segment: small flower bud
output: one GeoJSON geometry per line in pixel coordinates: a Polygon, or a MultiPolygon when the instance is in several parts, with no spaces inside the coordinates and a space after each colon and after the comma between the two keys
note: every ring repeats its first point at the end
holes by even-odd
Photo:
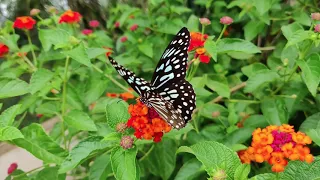
{"type": "Polygon", "coordinates": [[[31,10],[30,13],[31,16],[35,16],[39,14],[40,12],[40,10],[39,9],[35,9],[35,8],[31,10]]]}
{"type": "Polygon", "coordinates": [[[127,127],[126,123],[121,122],[117,124],[116,127],[116,131],[122,133],[124,133],[127,128],[127,127]]]}
{"type": "Polygon", "coordinates": [[[315,20],[319,21],[320,19],[320,13],[316,12],[318,13],[311,13],[311,16],[312,20],[315,20]]]}
{"type": "Polygon", "coordinates": [[[231,25],[229,24],[233,23],[233,19],[232,18],[228,16],[225,16],[220,19],[220,23],[226,25],[231,25]]]}
{"type": "Polygon", "coordinates": [[[320,24],[318,24],[314,27],[314,31],[318,33],[320,32],[320,24]]]}
{"type": "Polygon", "coordinates": [[[120,22],[116,21],[118,22],[115,22],[114,26],[115,28],[119,28],[120,26],[120,22]]]}
{"type": "Polygon", "coordinates": [[[139,43],[142,43],[143,41],[142,37],[141,39],[140,37],[138,40],[139,43]]]}
{"type": "Polygon", "coordinates": [[[59,91],[55,89],[51,89],[50,91],[52,92],[50,93],[57,94],[59,93],[59,91]]]}
{"type": "Polygon", "coordinates": [[[58,13],[57,9],[53,6],[49,6],[46,10],[48,10],[46,11],[53,14],[57,14],[58,13]]]}
{"type": "Polygon", "coordinates": [[[291,98],[296,99],[297,97],[297,95],[296,94],[292,94],[291,97],[291,98]]]}
{"type": "Polygon", "coordinates": [[[127,41],[127,37],[126,36],[122,36],[124,37],[121,37],[120,41],[122,42],[126,42],[127,41]]]}
{"type": "Polygon", "coordinates": [[[80,43],[80,40],[73,36],[71,36],[69,37],[69,41],[72,45],[76,45],[80,43]]]}
{"type": "Polygon", "coordinates": [[[9,167],[7,171],[7,172],[9,175],[14,172],[17,168],[18,167],[17,163],[12,163],[9,167]]]}
{"type": "Polygon", "coordinates": [[[216,111],[212,113],[212,117],[215,118],[220,116],[220,112],[218,111],[216,111]]]}
{"type": "Polygon", "coordinates": [[[132,137],[128,136],[123,136],[120,142],[120,146],[124,148],[122,149],[128,149],[132,147],[134,139],[132,137]]]}
{"type": "Polygon", "coordinates": [[[227,179],[227,176],[224,170],[219,170],[215,172],[212,177],[212,180],[223,180],[227,179]]]}
{"type": "Polygon", "coordinates": [[[99,26],[100,25],[99,21],[95,20],[91,20],[89,23],[89,25],[90,27],[95,28],[99,26]]]}
{"type": "Polygon", "coordinates": [[[283,65],[286,66],[287,66],[289,62],[288,58],[285,58],[283,61],[283,65]]]}
{"type": "Polygon", "coordinates": [[[199,18],[200,24],[205,25],[206,26],[211,24],[211,21],[207,18],[199,18]]]}
{"type": "Polygon", "coordinates": [[[138,25],[137,24],[133,24],[130,28],[131,31],[135,31],[138,27],[138,25]]]}

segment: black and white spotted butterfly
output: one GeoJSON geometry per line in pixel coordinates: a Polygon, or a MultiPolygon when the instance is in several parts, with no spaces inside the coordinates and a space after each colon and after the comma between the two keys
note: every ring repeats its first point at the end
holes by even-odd
{"type": "Polygon", "coordinates": [[[140,101],[145,104],[150,108],[154,108],[160,116],[170,124],[174,129],[182,129],[191,118],[192,113],[196,106],[195,104],[196,96],[192,86],[189,82],[185,80],[188,56],[187,52],[190,41],[190,34],[187,28],[183,27],[177,34],[170,43],[164,52],[154,72],[152,79],[150,83],[142,78],[137,77],[133,72],[128,70],[109,57],[109,59],[112,65],[118,72],[140,96],[140,101]]]}

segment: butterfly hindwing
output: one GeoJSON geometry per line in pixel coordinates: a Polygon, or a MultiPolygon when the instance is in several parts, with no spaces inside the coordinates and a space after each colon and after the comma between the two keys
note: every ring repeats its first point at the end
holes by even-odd
{"type": "Polygon", "coordinates": [[[157,94],[153,94],[148,100],[149,103],[160,116],[163,119],[174,128],[176,129],[180,129],[184,127],[186,124],[184,120],[179,112],[173,105],[173,104],[168,101],[167,102],[164,98],[157,94]]]}
{"type": "Polygon", "coordinates": [[[187,81],[183,79],[184,80],[182,80],[167,87],[162,90],[163,91],[158,94],[161,95],[164,99],[164,100],[168,101],[173,104],[174,108],[178,110],[182,117],[186,122],[190,120],[193,111],[196,107],[196,106],[195,102],[196,98],[192,85],[187,81]]]}
{"type": "Polygon", "coordinates": [[[132,71],[130,71],[117,63],[113,58],[109,57],[109,60],[113,67],[118,71],[119,75],[123,77],[127,82],[140,96],[151,89],[150,83],[142,78],[137,77],[132,71]]]}
{"type": "Polygon", "coordinates": [[[167,47],[162,56],[155,70],[152,78],[151,83],[154,89],[162,90],[167,86],[175,82],[179,82],[181,80],[185,78],[187,65],[188,55],[187,51],[189,46],[190,40],[190,33],[185,27],[180,30],[167,47]]]}

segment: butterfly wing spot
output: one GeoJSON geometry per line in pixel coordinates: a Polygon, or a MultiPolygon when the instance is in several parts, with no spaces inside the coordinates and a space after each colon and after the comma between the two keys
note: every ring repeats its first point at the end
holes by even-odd
{"type": "Polygon", "coordinates": [[[165,70],[165,72],[168,72],[172,70],[172,67],[171,66],[167,66],[165,70]]]}
{"type": "Polygon", "coordinates": [[[180,77],[181,75],[182,74],[177,74],[177,77],[180,77]]]}
{"type": "Polygon", "coordinates": [[[180,67],[179,63],[178,65],[175,66],[175,69],[181,68],[180,67]]]}
{"type": "Polygon", "coordinates": [[[189,104],[187,102],[183,102],[183,105],[186,106],[189,104]]]}

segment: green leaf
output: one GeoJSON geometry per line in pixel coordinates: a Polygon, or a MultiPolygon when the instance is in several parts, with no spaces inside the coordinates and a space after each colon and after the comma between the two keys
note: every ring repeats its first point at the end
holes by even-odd
{"type": "Polygon", "coordinates": [[[287,25],[281,27],[282,32],[284,36],[285,36],[288,41],[292,35],[296,32],[304,29],[303,28],[299,23],[298,23],[297,22],[287,25]]]}
{"type": "Polygon", "coordinates": [[[303,122],[300,126],[299,129],[299,131],[304,132],[306,133],[308,130],[313,129],[320,129],[320,112],[316,113],[310,116],[306,119],[303,122]]]}
{"type": "Polygon", "coordinates": [[[271,125],[277,125],[279,126],[283,124],[287,124],[288,122],[288,112],[286,108],[285,103],[283,99],[277,98],[279,99],[272,99],[264,100],[261,105],[261,110],[263,114],[267,120],[270,126],[271,125]]]}
{"type": "Polygon", "coordinates": [[[243,73],[244,74],[248,77],[252,77],[253,76],[257,73],[262,72],[268,70],[268,69],[264,64],[260,63],[254,63],[252,64],[251,64],[247,66],[243,66],[241,69],[241,70],[243,73]]]}
{"type": "Polygon", "coordinates": [[[52,45],[57,46],[65,45],[69,43],[69,40],[70,34],[66,31],[62,29],[39,29],[39,39],[43,47],[44,51],[49,51],[52,46],[52,45]]]}
{"type": "Polygon", "coordinates": [[[137,172],[138,170],[136,167],[136,163],[137,147],[126,150],[120,147],[116,147],[111,153],[111,164],[114,175],[115,176],[117,180],[131,180],[136,179],[137,172]]]}
{"type": "Polygon", "coordinates": [[[242,164],[240,165],[236,168],[234,176],[234,180],[243,180],[248,178],[248,175],[250,171],[250,167],[252,167],[248,164],[242,164]]]}
{"type": "Polygon", "coordinates": [[[153,58],[153,44],[146,42],[143,43],[138,45],[138,48],[142,53],[151,58],[153,58]]]}
{"type": "Polygon", "coordinates": [[[294,15],[292,15],[294,20],[299,23],[306,26],[310,26],[311,25],[311,21],[310,14],[306,14],[308,13],[303,11],[298,12],[300,11],[297,11],[292,14],[294,15]]]}
{"type": "Polygon", "coordinates": [[[250,180],[275,180],[276,179],[276,175],[271,173],[267,173],[263,174],[259,174],[249,179],[250,180]]]}
{"type": "Polygon", "coordinates": [[[19,96],[24,94],[28,93],[28,85],[26,82],[19,79],[0,79],[0,99],[11,97],[19,96]]]}
{"type": "MultiPolygon", "coordinates": [[[[86,106],[87,106],[94,102],[101,97],[108,87],[109,80],[103,76],[100,76],[99,74],[92,72],[90,76],[90,79],[88,85],[87,83],[86,91],[84,97],[84,102],[86,106]]],[[[103,110],[105,110],[105,107],[103,107],[103,110]]]]}
{"type": "Polygon", "coordinates": [[[18,46],[16,45],[19,43],[17,43],[20,37],[19,35],[15,34],[8,34],[4,36],[0,36],[1,40],[1,42],[2,42],[9,47],[10,51],[11,51],[15,52],[19,50],[18,46]]]}
{"type": "Polygon", "coordinates": [[[297,45],[296,44],[309,38],[310,38],[313,32],[309,31],[301,30],[299,30],[295,32],[290,36],[286,45],[286,47],[293,45],[297,45]]]}
{"type": "Polygon", "coordinates": [[[183,14],[184,13],[191,12],[191,9],[187,8],[188,7],[178,6],[169,6],[170,10],[173,12],[178,14],[179,15],[183,14]]]}
{"type": "Polygon", "coordinates": [[[79,142],[70,152],[67,158],[62,163],[58,172],[59,174],[68,172],[69,171],[73,169],[90,157],[91,154],[97,152],[105,150],[110,147],[110,143],[106,142],[101,142],[101,141],[103,137],[99,136],[93,136],[79,142]]]}
{"type": "Polygon", "coordinates": [[[103,48],[88,48],[87,51],[88,57],[91,59],[93,59],[101,55],[103,55],[107,52],[110,52],[110,50],[103,48]]]}
{"type": "MultiPolygon", "coordinates": [[[[262,32],[265,26],[265,23],[264,23],[260,21],[256,22],[257,21],[249,21],[244,27],[244,32],[245,40],[249,41],[253,40],[256,36],[262,32]]],[[[259,0],[259,2],[263,2],[265,1],[261,1],[259,0]]]]}
{"type": "Polygon", "coordinates": [[[254,130],[254,128],[252,127],[242,127],[244,128],[240,128],[227,135],[226,139],[224,140],[224,144],[229,147],[230,147],[235,144],[238,144],[246,142],[246,141],[252,137],[252,133],[254,130]]]}
{"type": "Polygon", "coordinates": [[[204,171],[201,167],[202,167],[201,161],[200,163],[196,158],[194,158],[189,160],[185,163],[183,165],[178,172],[174,180],[192,180],[196,179],[197,175],[198,175],[204,171]]]}
{"type": "Polygon", "coordinates": [[[250,54],[261,53],[261,52],[257,46],[250,42],[242,39],[232,38],[223,38],[225,39],[221,39],[217,44],[218,53],[238,52],[240,52],[250,54]]]}
{"type": "Polygon", "coordinates": [[[313,142],[319,146],[320,146],[320,128],[316,128],[318,129],[311,129],[306,132],[307,135],[311,138],[313,142]]]}
{"type": "Polygon", "coordinates": [[[176,161],[176,154],[177,146],[174,140],[164,138],[161,142],[154,144],[154,148],[146,159],[145,158],[148,170],[149,169],[151,173],[157,176],[159,176],[164,180],[168,180],[171,175],[175,167],[176,161]],[[169,149],[171,150],[169,152],[168,148],[169,149]]]}
{"type": "Polygon", "coordinates": [[[211,141],[203,141],[205,142],[200,142],[189,147],[185,146],[181,146],[178,150],[177,153],[182,152],[186,152],[194,154],[199,161],[204,165],[206,170],[208,174],[211,174],[219,170],[224,170],[228,178],[229,179],[233,179],[235,172],[236,169],[241,163],[239,159],[237,154],[233,151],[225,146],[219,143],[211,141]]]}
{"type": "Polygon", "coordinates": [[[272,6],[273,1],[268,1],[254,0],[253,3],[253,4],[256,8],[259,14],[262,15],[268,11],[269,11],[272,6]]]}
{"type": "Polygon", "coordinates": [[[205,41],[204,47],[206,50],[214,60],[216,63],[217,61],[217,52],[218,54],[217,49],[216,42],[212,41],[214,40],[209,39],[205,41]]]}
{"type": "Polygon", "coordinates": [[[192,16],[191,14],[187,22],[187,28],[190,30],[188,31],[199,32],[198,24],[199,22],[199,18],[196,16],[192,14],[192,16]]]}
{"type": "Polygon", "coordinates": [[[265,71],[261,71],[255,74],[248,79],[246,87],[244,88],[244,92],[249,93],[253,92],[258,89],[258,88],[266,83],[274,82],[275,81],[281,77],[276,73],[277,72],[267,70],[265,71]]]}
{"type": "Polygon", "coordinates": [[[228,85],[227,79],[223,76],[219,75],[210,75],[208,79],[207,78],[207,83],[206,85],[211,89],[215,91],[221,96],[228,98],[230,97],[230,89],[228,85]]]}
{"type": "Polygon", "coordinates": [[[260,115],[256,114],[258,115],[250,115],[249,118],[247,118],[243,124],[244,124],[244,127],[261,128],[263,128],[269,125],[265,117],[266,116],[260,115]]]}
{"type": "Polygon", "coordinates": [[[66,174],[58,174],[58,169],[60,168],[56,167],[47,167],[38,172],[35,178],[35,180],[48,180],[46,179],[55,180],[64,180],[66,178],[66,174]]]}
{"type": "Polygon", "coordinates": [[[315,157],[313,162],[309,164],[305,162],[301,161],[290,161],[286,167],[284,171],[285,172],[280,173],[279,179],[292,180],[301,180],[305,179],[312,180],[316,180],[320,178],[320,170],[319,172],[320,166],[320,157],[315,157]]]}
{"type": "Polygon", "coordinates": [[[50,61],[57,60],[65,59],[67,57],[59,50],[55,50],[51,49],[48,51],[41,51],[41,52],[38,57],[39,61],[46,62],[50,61]]]}
{"type": "Polygon", "coordinates": [[[63,159],[67,154],[67,152],[63,149],[52,139],[47,135],[43,128],[40,124],[39,124],[34,123],[22,129],[21,131],[24,136],[24,139],[17,139],[13,140],[13,143],[18,146],[28,151],[36,157],[42,160],[46,163],[51,163],[60,164],[63,160],[63,159]]]}
{"type": "Polygon", "coordinates": [[[220,114],[220,116],[224,116],[224,117],[228,116],[228,111],[224,106],[217,104],[211,104],[207,103],[209,104],[205,104],[203,108],[200,109],[200,114],[205,117],[211,119],[213,119],[212,113],[215,112],[219,112],[220,114]]]}
{"type": "Polygon", "coordinates": [[[19,111],[21,107],[21,104],[17,104],[17,105],[12,106],[7,109],[1,113],[0,118],[0,128],[3,127],[8,126],[12,126],[12,125],[17,114],[19,114],[19,111]]]}
{"type": "Polygon", "coordinates": [[[112,173],[112,170],[110,160],[110,154],[106,153],[105,153],[98,157],[97,157],[90,168],[89,173],[89,180],[103,180],[107,179],[108,174],[112,173]]]}
{"type": "Polygon", "coordinates": [[[314,54],[310,56],[310,57],[307,61],[299,60],[297,62],[302,71],[302,77],[308,88],[308,89],[310,92],[315,98],[317,91],[317,90],[320,80],[320,58],[318,54],[314,54]]]}
{"type": "Polygon", "coordinates": [[[40,68],[42,69],[39,69],[35,72],[32,75],[30,81],[29,89],[31,94],[33,94],[45,87],[49,81],[53,78],[54,74],[54,73],[46,69],[40,68]]]}
{"type": "Polygon", "coordinates": [[[118,123],[122,122],[126,122],[129,118],[130,116],[128,112],[128,105],[127,103],[123,101],[119,101],[118,99],[115,99],[109,103],[106,108],[106,113],[107,123],[110,128],[114,129],[118,123]]]}
{"type": "MultiPolygon", "coordinates": [[[[80,110],[84,109],[83,108],[83,104],[79,94],[78,93],[76,87],[74,87],[70,84],[68,85],[67,86],[67,96],[66,100],[68,105],[72,108],[80,110]]],[[[92,94],[86,94],[86,97],[84,97],[85,99],[91,97],[90,95],[92,94]]],[[[88,106],[90,104],[89,102],[88,106]]]]}
{"type": "Polygon", "coordinates": [[[92,63],[91,65],[90,59],[88,55],[85,47],[83,43],[80,43],[77,47],[73,49],[68,51],[64,51],[64,54],[70,57],[80,63],[89,67],[91,67],[92,63]]]}
{"type": "Polygon", "coordinates": [[[60,111],[60,103],[53,101],[48,101],[50,102],[45,102],[47,103],[42,104],[36,108],[36,110],[37,114],[54,115],[60,111]]]}
{"type": "Polygon", "coordinates": [[[4,127],[0,127],[0,141],[7,141],[16,139],[20,138],[24,138],[23,134],[16,128],[11,126],[8,126],[4,127]]]}
{"type": "Polygon", "coordinates": [[[77,129],[75,130],[92,131],[97,131],[97,129],[95,125],[93,120],[84,112],[77,110],[71,110],[64,118],[65,122],[71,127],[77,129]]]}

